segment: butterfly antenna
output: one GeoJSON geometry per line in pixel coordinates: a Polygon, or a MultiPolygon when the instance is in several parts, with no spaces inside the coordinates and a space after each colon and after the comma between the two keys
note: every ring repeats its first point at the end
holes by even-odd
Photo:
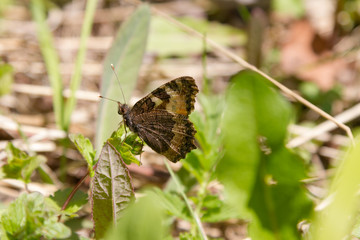
{"type": "Polygon", "coordinates": [[[120,89],[124,100],[125,105],[126,104],[126,100],[121,86],[120,81],[116,72],[113,64],[111,64],[111,67],[115,75],[120,89]]]}
{"type": "Polygon", "coordinates": [[[118,101],[116,101],[116,100],[105,97],[104,97],[100,95],[99,97],[103,99],[105,99],[118,103],[118,101]]]}

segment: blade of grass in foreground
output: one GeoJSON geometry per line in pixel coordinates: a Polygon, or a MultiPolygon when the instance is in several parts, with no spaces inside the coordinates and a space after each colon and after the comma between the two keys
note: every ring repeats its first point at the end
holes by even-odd
{"type": "Polygon", "coordinates": [[[45,63],[48,75],[51,85],[53,93],[53,104],[57,126],[62,130],[66,130],[66,126],[64,124],[64,113],[63,98],[62,94],[63,88],[62,80],[60,74],[59,61],[58,56],[55,50],[52,37],[51,32],[46,22],[44,0],[31,0],[31,9],[32,15],[36,23],[38,40],[39,40],[39,44],[45,63]]]}
{"type": "Polygon", "coordinates": [[[350,147],[350,149],[338,168],[337,172],[333,181],[332,182],[327,199],[324,200],[322,210],[315,216],[315,222],[311,228],[313,230],[311,239],[322,240],[329,240],[348,239],[356,220],[356,216],[358,216],[360,176],[359,171],[360,167],[360,163],[359,159],[360,155],[360,137],[358,136],[354,147],[350,147]]]}
{"type": "Polygon", "coordinates": [[[72,76],[71,83],[71,94],[65,106],[64,125],[68,131],[70,123],[71,115],[76,103],[76,99],[75,94],[79,87],[81,80],[82,67],[84,62],[86,50],[87,41],[90,34],[93,22],[93,19],[97,3],[97,0],[88,0],[87,2],[84,22],[83,25],[81,35],[79,51],[77,57],[75,65],[75,70],[72,76]]]}

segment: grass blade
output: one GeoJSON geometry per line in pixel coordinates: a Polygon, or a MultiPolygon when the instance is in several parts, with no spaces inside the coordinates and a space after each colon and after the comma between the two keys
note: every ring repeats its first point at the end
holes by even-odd
{"type": "Polygon", "coordinates": [[[64,109],[63,102],[64,104],[62,93],[63,89],[63,85],[62,80],[60,75],[59,60],[58,55],[55,49],[52,37],[51,32],[46,22],[44,0],[31,0],[31,9],[32,15],[36,23],[38,40],[39,40],[39,44],[45,63],[53,93],[53,104],[55,115],[56,123],[59,128],[63,130],[67,130],[64,124],[64,109]]]}
{"type": "Polygon", "coordinates": [[[67,131],[69,127],[70,122],[72,113],[76,103],[76,99],[75,94],[79,87],[81,80],[82,67],[84,62],[85,56],[86,51],[87,41],[91,33],[92,23],[93,25],[93,19],[97,3],[97,0],[88,0],[87,2],[84,22],[81,34],[79,51],[77,57],[75,65],[75,70],[72,76],[70,90],[71,88],[71,93],[69,98],[65,106],[64,125],[67,131]]]}
{"type": "Polygon", "coordinates": [[[317,214],[314,225],[312,227],[313,233],[311,239],[322,240],[350,239],[349,236],[354,225],[356,218],[358,215],[359,195],[360,175],[359,176],[360,163],[359,159],[360,155],[360,138],[357,137],[355,146],[351,147],[347,155],[343,160],[338,168],[336,175],[331,185],[328,197],[324,200],[322,210],[317,214]]]}

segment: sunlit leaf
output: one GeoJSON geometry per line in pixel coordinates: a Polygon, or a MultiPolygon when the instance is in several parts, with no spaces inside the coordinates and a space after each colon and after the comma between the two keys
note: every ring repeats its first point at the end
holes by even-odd
{"type": "MultiPolygon", "coordinates": [[[[203,43],[202,39],[195,38],[187,35],[164,18],[155,16],[152,21],[151,28],[151,32],[149,40],[149,51],[154,52],[162,56],[184,56],[201,53],[203,49],[203,43]],[[185,41],[188,44],[184,44],[185,41]]],[[[230,46],[240,44],[244,44],[246,40],[246,36],[242,30],[227,25],[216,22],[212,22],[192,17],[183,17],[181,18],[177,18],[177,20],[194,29],[201,33],[205,33],[207,37],[208,37],[225,46],[230,46]]]]}
{"type": "Polygon", "coordinates": [[[127,168],[121,157],[113,146],[108,141],[104,146],[101,152],[93,180],[92,195],[91,199],[92,203],[92,212],[95,228],[95,233],[97,238],[103,237],[106,231],[110,226],[114,225],[114,221],[118,220],[122,211],[123,211],[134,198],[134,194],[130,176],[127,168]]]}
{"type": "Polygon", "coordinates": [[[239,218],[239,215],[235,209],[231,206],[222,200],[219,199],[219,196],[211,195],[207,195],[204,199],[202,205],[204,209],[202,212],[203,216],[202,214],[201,220],[204,222],[219,222],[224,221],[230,219],[234,219],[239,218]]]}
{"type": "Polygon", "coordinates": [[[48,207],[44,198],[41,194],[34,192],[36,193],[23,193],[13,202],[9,206],[1,215],[2,235],[7,235],[8,239],[22,239],[26,240],[43,239],[66,238],[70,236],[71,233],[69,228],[62,223],[58,222],[58,213],[52,210],[48,207]]]}
{"type": "Polygon", "coordinates": [[[88,163],[88,167],[90,172],[90,176],[93,176],[94,173],[93,168],[96,162],[95,159],[95,155],[96,153],[94,149],[93,148],[92,144],[88,138],[86,138],[81,134],[70,134],[69,138],[70,138],[73,143],[74,143],[78,150],[87,162],[88,163]]]}
{"type": "Polygon", "coordinates": [[[124,162],[129,165],[129,164],[134,163],[140,166],[141,162],[133,155],[138,155],[142,153],[143,141],[135,134],[130,132],[130,133],[126,135],[123,126],[120,126],[117,131],[113,132],[111,136],[108,141],[112,144],[120,154],[121,155],[124,162]]]}
{"type": "Polygon", "coordinates": [[[272,6],[273,10],[279,14],[285,15],[286,16],[299,18],[303,16],[305,13],[305,9],[304,2],[300,0],[275,0],[273,1],[272,2],[272,6]]]}
{"type": "MultiPolygon", "coordinates": [[[[64,213],[69,215],[73,214],[77,212],[87,203],[88,203],[88,196],[87,194],[83,192],[78,190],[74,195],[64,211],[64,213]]],[[[59,190],[54,193],[50,198],[52,200],[56,203],[60,210],[63,205],[69,196],[72,190],[71,188],[67,188],[65,189],[59,190]]]]}
{"type": "Polygon", "coordinates": [[[152,188],[151,190],[147,190],[146,193],[148,196],[153,198],[158,204],[162,206],[162,208],[166,210],[172,215],[188,221],[191,221],[191,217],[186,205],[182,198],[180,196],[173,192],[166,192],[158,188],[152,188]]]}
{"type": "Polygon", "coordinates": [[[12,178],[21,180],[27,183],[30,182],[30,178],[33,173],[40,165],[42,163],[46,162],[46,159],[42,156],[37,155],[29,156],[26,152],[22,151],[14,146],[10,141],[6,146],[7,159],[7,163],[1,167],[1,174],[0,174],[2,178],[12,178]]]}

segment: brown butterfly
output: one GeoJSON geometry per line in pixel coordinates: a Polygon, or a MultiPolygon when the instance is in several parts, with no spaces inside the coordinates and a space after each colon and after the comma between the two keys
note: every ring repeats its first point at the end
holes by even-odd
{"type": "Polygon", "coordinates": [[[163,155],[173,162],[176,162],[185,157],[187,153],[196,148],[194,136],[196,132],[191,121],[189,121],[188,116],[194,110],[195,96],[199,91],[194,79],[192,77],[184,76],[173,80],[159,87],[140,100],[131,108],[126,104],[118,102],[118,113],[123,116],[124,122],[132,132],[136,133],[145,143],[158,153],[163,155]]]}

